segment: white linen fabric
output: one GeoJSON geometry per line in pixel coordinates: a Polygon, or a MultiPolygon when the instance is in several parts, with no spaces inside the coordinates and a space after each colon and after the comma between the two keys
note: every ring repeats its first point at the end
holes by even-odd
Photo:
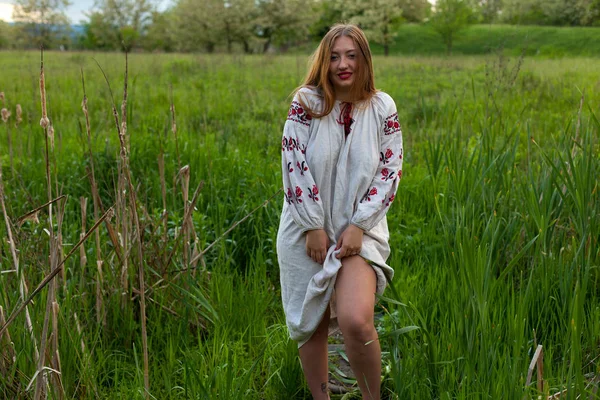
{"type": "Polygon", "coordinates": [[[369,100],[352,106],[350,132],[346,135],[343,120],[343,110],[347,105],[337,100],[331,113],[321,118],[312,118],[299,101],[318,112],[322,110],[323,98],[316,89],[302,88],[292,102],[284,128],[282,142],[282,168],[284,188],[284,201],[277,238],[277,251],[280,270],[281,291],[287,326],[291,337],[301,346],[313,335],[331,301],[336,279],[341,263],[335,256],[340,251],[335,251],[336,241],[350,223],[365,230],[360,255],[373,267],[377,277],[377,293],[381,294],[395,271],[385,263],[390,253],[386,213],[394,199],[402,171],[403,150],[401,129],[394,101],[388,94],[379,91],[369,100]],[[324,265],[314,262],[305,252],[306,231],[323,228],[331,241],[324,265]]]}

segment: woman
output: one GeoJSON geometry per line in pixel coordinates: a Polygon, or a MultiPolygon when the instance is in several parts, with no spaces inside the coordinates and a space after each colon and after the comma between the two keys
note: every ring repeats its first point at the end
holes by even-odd
{"type": "Polygon", "coordinates": [[[283,305],[290,336],[297,341],[303,370],[314,399],[329,399],[327,388],[328,374],[327,341],[329,324],[335,315],[343,335],[348,357],[364,399],[378,400],[380,396],[381,355],[373,318],[376,292],[381,294],[394,272],[386,263],[389,252],[386,212],[393,201],[402,172],[402,137],[395,104],[390,96],[375,89],[371,54],[368,43],[362,31],[354,25],[336,25],[325,35],[313,57],[309,72],[302,86],[296,91],[284,129],[282,143],[282,161],[285,198],[278,234],[277,244],[283,305]],[[335,288],[335,311],[329,309],[335,288]]]}

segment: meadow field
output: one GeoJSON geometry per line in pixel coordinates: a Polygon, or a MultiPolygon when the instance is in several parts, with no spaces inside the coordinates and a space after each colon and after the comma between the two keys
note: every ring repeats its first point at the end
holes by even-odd
{"type": "MultiPolygon", "coordinates": [[[[0,398],[32,398],[47,393],[49,398],[261,399],[310,399],[293,341],[289,341],[281,304],[275,241],[283,198],[280,167],[281,133],[293,91],[303,77],[307,63],[306,55],[278,56],[131,54],[128,63],[126,102],[124,108],[125,55],[97,53],[44,53],[46,107],[54,132],[41,128],[40,53],[0,52],[0,91],[11,114],[0,126],[0,157],[3,193],[0,246],[0,398]],[[22,107],[21,122],[17,122],[17,103],[22,107]],[[52,272],[55,280],[42,282],[52,272]]],[[[559,399],[600,399],[600,185],[600,59],[508,57],[498,53],[485,56],[431,56],[375,57],[376,86],[394,97],[403,129],[405,152],[402,179],[395,203],[388,215],[395,278],[376,308],[384,368],[382,391],[384,399],[559,399]],[[528,378],[530,364],[539,345],[543,350],[528,378]]]]}

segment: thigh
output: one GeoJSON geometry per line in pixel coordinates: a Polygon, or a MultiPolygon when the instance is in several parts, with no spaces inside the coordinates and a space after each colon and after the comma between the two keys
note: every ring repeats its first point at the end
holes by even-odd
{"type": "Polygon", "coordinates": [[[336,294],[336,313],[339,319],[344,319],[349,316],[353,317],[361,316],[361,319],[372,320],[374,311],[376,286],[377,280],[375,272],[372,267],[361,256],[352,256],[342,259],[342,267],[338,273],[335,286],[336,294]]]}

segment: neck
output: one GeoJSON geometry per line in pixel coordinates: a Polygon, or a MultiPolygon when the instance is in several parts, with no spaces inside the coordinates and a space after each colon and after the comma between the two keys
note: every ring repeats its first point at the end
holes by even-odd
{"type": "Polygon", "coordinates": [[[351,95],[349,90],[342,91],[338,90],[335,91],[335,99],[344,102],[352,102],[352,100],[351,95]]]}

